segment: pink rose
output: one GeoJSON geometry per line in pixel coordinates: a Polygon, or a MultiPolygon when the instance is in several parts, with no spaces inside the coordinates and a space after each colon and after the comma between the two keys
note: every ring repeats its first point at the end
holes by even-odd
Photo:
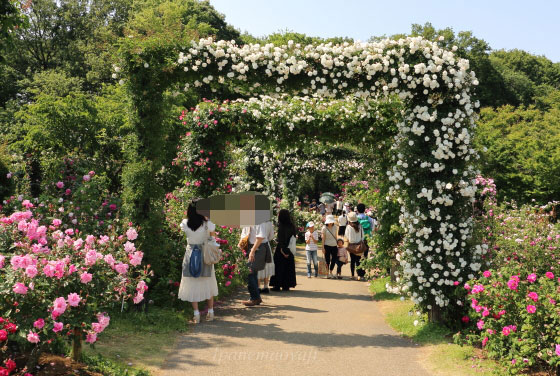
{"type": "Polygon", "coordinates": [[[491,277],[491,275],[492,275],[490,271],[487,270],[483,272],[483,276],[487,278],[491,277]]]}
{"type": "Polygon", "coordinates": [[[116,265],[115,266],[115,270],[120,274],[126,274],[128,270],[129,266],[128,264],[124,263],[120,263],[116,265]]]}
{"type": "Polygon", "coordinates": [[[488,337],[485,337],[482,342],[482,347],[485,347],[489,339],[488,337]]]}
{"type": "Polygon", "coordinates": [[[35,328],[39,330],[43,328],[45,324],[45,323],[44,319],[40,318],[41,319],[36,320],[33,325],[35,328]]]}
{"type": "Polygon", "coordinates": [[[62,189],[64,187],[64,183],[60,181],[56,183],[56,187],[60,189],[62,189]]]}
{"type": "Polygon", "coordinates": [[[61,225],[62,223],[63,222],[59,219],[53,219],[52,224],[53,226],[57,227],[61,225]]]}
{"type": "Polygon", "coordinates": [[[5,257],[2,255],[0,255],[0,268],[3,268],[5,263],[5,257]]]}
{"type": "Polygon", "coordinates": [[[1,331],[0,329],[0,342],[6,341],[8,338],[8,333],[7,331],[2,329],[1,331]]]}
{"type": "Polygon", "coordinates": [[[518,285],[518,281],[514,279],[510,279],[507,283],[508,287],[512,290],[517,290],[518,285]]]}
{"type": "Polygon", "coordinates": [[[137,285],[136,290],[140,292],[141,293],[143,293],[148,290],[148,287],[144,280],[140,281],[139,281],[137,285]]]}
{"type": "Polygon", "coordinates": [[[53,332],[57,333],[63,330],[64,324],[61,322],[55,322],[54,321],[53,332]]]}
{"type": "Polygon", "coordinates": [[[77,307],[79,304],[81,300],[81,297],[76,293],[70,293],[67,298],[68,304],[73,307],[77,307]]]}
{"type": "Polygon", "coordinates": [[[138,235],[136,230],[132,227],[127,230],[126,235],[128,239],[128,240],[133,241],[137,238],[138,235]]]}
{"type": "Polygon", "coordinates": [[[27,336],[27,340],[31,343],[35,343],[35,344],[39,342],[40,340],[40,338],[38,334],[30,331],[27,336]]]}
{"type": "Polygon", "coordinates": [[[134,243],[128,241],[124,244],[124,248],[127,253],[134,252],[136,249],[134,243]]]}
{"type": "Polygon", "coordinates": [[[88,334],[86,336],[86,343],[95,343],[97,339],[97,336],[95,332],[88,332],[88,334]]]}
{"type": "Polygon", "coordinates": [[[560,356],[560,344],[556,344],[555,349],[555,354],[558,356],[560,356]]]}
{"type": "Polygon", "coordinates": [[[474,294],[485,291],[484,290],[484,286],[479,284],[477,284],[473,286],[471,293],[474,294]]]}
{"type": "Polygon", "coordinates": [[[84,175],[83,177],[83,181],[88,182],[91,180],[91,176],[89,175],[84,175]]]}
{"type": "Polygon", "coordinates": [[[508,336],[509,335],[511,331],[509,327],[503,327],[502,332],[502,333],[504,336],[508,336]]]}
{"type": "Polygon", "coordinates": [[[139,304],[144,298],[143,294],[141,293],[137,293],[133,299],[134,304],[139,304]]]}
{"type": "Polygon", "coordinates": [[[533,273],[528,275],[527,280],[532,283],[534,283],[536,281],[537,277],[535,273],[533,273]]]}
{"type": "Polygon", "coordinates": [[[527,305],[527,307],[526,308],[528,313],[532,313],[531,314],[536,312],[536,307],[533,305],[527,305]]]}
{"type": "Polygon", "coordinates": [[[26,271],[26,275],[30,278],[34,278],[37,274],[38,272],[36,267],[32,265],[31,265],[27,267],[25,273],[26,271]]]}
{"type": "Polygon", "coordinates": [[[28,288],[22,283],[17,282],[13,287],[13,289],[14,293],[23,295],[27,294],[28,288]]]}
{"type": "Polygon", "coordinates": [[[482,330],[484,326],[484,324],[485,324],[483,320],[480,320],[477,322],[477,326],[479,330],[482,330]]]}
{"type": "Polygon", "coordinates": [[[64,313],[67,307],[66,300],[62,297],[58,297],[60,298],[55,299],[53,313],[57,312],[56,313],[55,315],[58,316],[64,313]]]}
{"type": "Polygon", "coordinates": [[[89,283],[92,279],[92,274],[85,272],[81,274],[80,277],[81,282],[85,284],[89,283]]]}
{"type": "Polygon", "coordinates": [[[136,266],[140,265],[142,261],[143,256],[143,252],[137,251],[133,254],[129,255],[130,263],[131,265],[136,266]]]}
{"type": "Polygon", "coordinates": [[[551,272],[547,272],[546,271],[545,276],[550,279],[554,279],[554,274],[551,272]]]}
{"type": "Polygon", "coordinates": [[[529,298],[536,302],[538,301],[538,294],[535,292],[529,292],[528,295],[529,298]]]}

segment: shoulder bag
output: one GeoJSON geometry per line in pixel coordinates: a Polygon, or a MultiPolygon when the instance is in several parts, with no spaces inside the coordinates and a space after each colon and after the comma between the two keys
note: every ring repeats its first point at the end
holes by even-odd
{"type": "MultiPolygon", "coordinates": [[[[203,245],[203,260],[206,265],[211,265],[215,264],[220,261],[222,255],[222,251],[220,250],[219,245],[212,237],[208,236],[206,240],[203,245]]],[[[208,232],[207,225],[205,222],[205,230],[207,234],[208,232]]]]}

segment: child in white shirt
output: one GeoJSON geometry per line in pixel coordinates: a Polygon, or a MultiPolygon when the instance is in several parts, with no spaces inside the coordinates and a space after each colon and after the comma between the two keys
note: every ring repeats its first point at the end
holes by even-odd
{"type": "Polygon", "coordinates": [[[313,222],[309,222],[306,227],[309,228],[305,234],[306,248],[307,266],[308,272],[307,274],[308,278],[311,278],[311,261],[313,261],[315,273],[315,277],[319,276],[318,275],[318,262],[317,255],[319,235],[318,231],[316,231],[313,222]]]}

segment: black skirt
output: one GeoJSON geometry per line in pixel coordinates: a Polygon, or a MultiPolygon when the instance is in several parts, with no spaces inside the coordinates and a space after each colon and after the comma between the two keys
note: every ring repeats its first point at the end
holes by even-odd
{"type": "Polygon", "coordinates": [[[270,282],[270,287],[281,288],[291,288],[296,287],[297,283],[296,283],[295,260],[294,256],[288,247],[283,249],[284,253],[290,256],[287,258],[283,255],[279,248],[277,248],[274,254],[275,271],[275,275],[271,277],[270,282]]]}
{"type": "Polygon", "coordinates": [[[340,236],[344,236],[345,232],[346,226],[339,226],[338,235],[340,236]]]}

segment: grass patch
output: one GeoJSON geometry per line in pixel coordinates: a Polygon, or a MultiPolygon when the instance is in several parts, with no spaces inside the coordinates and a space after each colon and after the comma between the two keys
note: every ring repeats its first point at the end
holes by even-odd
{"type": "Polygon", "coordinates": [[[401,301],[399,295],[388,293],[385,288],[386,283],[389,282],[389,276],[370,281],[370,291],[374,295],[374,299],[380,303],[379,307],[389,325],[404,336],[423,346],[424,355],[422,361],[427,369],[440,376],[467,376],[474,375],[493,376],[506,374],[497,363],[484,357],[481,351],[470,346],[460,346],[453,343],[451,330],[442,325],[428,322],[427,315],[423,314],[419,315],[414,311],[414,304],[409,300],[401,301]],[[413,324],[417,321],[417,325],[413,324]]]}
{"type": "Polygon", "coordinates": [[[390,293],[386,291],[385,285],[389,282],[390,277],[385,277],[383,278],[378,278],[370,282],[370,291],[373,295],[374,300],[378,301],[397,300],[401,299],[399,295],[390,293]]]}
{"type": "MultiPolygon", "coordinates": [[[[86,353],[90,359],[95,359],[95,355],[100,355],[107,360],[114,363],[129,366],[126,368],[145,369],[156,375],[163,365],[168,354],[173,351],[176,340],[179,334],[187,331],[187,321],[191,316],[190,312],[174,310],[169,308],[150,307],[149,313],[133,312],[115,313],[111,314],[111,323],[95,345],[93,349],[86,348],[86,353]]],[[[107,365],[100,359],[101,365],[107,365]]]]}

